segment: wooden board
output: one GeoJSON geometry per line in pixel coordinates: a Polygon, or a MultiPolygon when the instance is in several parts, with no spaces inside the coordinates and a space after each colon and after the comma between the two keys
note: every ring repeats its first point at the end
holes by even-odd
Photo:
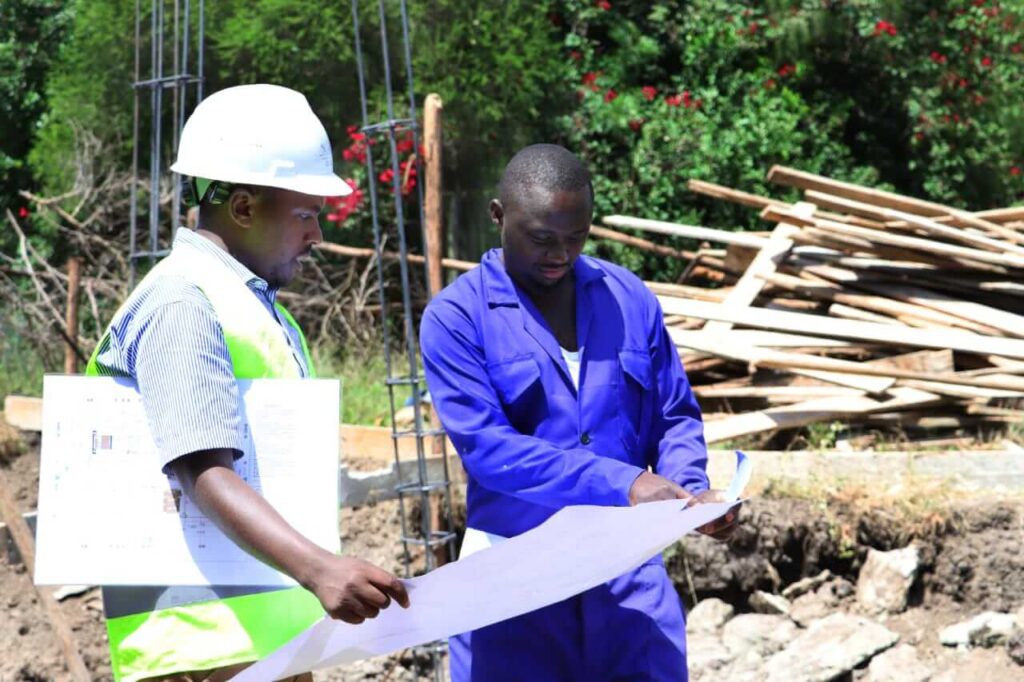
{"type": "Polygon", "coordinates": [[[703,227],[680,224],[654,220],[649,220],[624,216],[613,215],[604,217],[602,222],[613,227],[625,227],[674,236],[698,240],[703,240],[727,244],[738,244],[751,247],[760,248],[766,239],[741,232],[733,232],[703,227]]]}
{"type": "Polygon", "coordinates": [[[664,313],[708,320],[724,320],[750,327],[833,338],[843,338],[902,346],[938,349],[949,349],[985,355],[994,354],[1013,359],[1024,360],[1024,340],[990,337],[959,330],[924,330],[898,325],[891,325],[838,319],[802,313],[754,308],[732,310],[719,304],[664,297],[659,297],[664,313]]]}
{"type": "Polygon", "coordinates": [[[941,396],[916,389],[896,387],[892,391],[892,398],[877,400],[866,396],[854,397],[824,398],[734,416],[705,423],[705,440],[710,444],[766,431],[799,427],[818,422],[846,419],[850,416],[897,410],[915,407],[921,407],[942,402],[941,396]]]}

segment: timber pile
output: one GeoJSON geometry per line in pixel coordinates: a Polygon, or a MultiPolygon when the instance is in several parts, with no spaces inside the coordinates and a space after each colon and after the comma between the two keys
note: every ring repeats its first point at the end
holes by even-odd
{"type": "Polygon", "coordinates": [[[940,430],[960,431],[1024,421],[1024,409],[1015,409],[1024,389],[1024,207],[971,212],[777,166],[770,170],[769,181],[803,190],[803,201],[793,204],[695,180],[689,183],[694,192],[755,208],[772,227],[768,233],[738,233],[618,216],[603,219],[610,228],[630,228],[724,244],[725,251],[698,250],[679,284],[648,284],[660,299],[672,339],[678,348],[706,417],[708,442],[837,421],[870,429],[892,427],[934,438],[940,430]]]}

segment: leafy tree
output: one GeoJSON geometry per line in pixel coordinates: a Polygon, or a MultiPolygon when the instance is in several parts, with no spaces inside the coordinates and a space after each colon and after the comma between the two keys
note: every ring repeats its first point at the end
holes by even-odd
{"type": "Polygon", "coordinates": [[[69,16],[63,0],[6,0],[0,4],[0,219],[8,208],[27,218],[28,208],[17,194],[18,190],[33,188],[34,180],[31,171],[25,161],[41,117],[46,109],[45,83],[54,57],[66,34],[69,16]]]}

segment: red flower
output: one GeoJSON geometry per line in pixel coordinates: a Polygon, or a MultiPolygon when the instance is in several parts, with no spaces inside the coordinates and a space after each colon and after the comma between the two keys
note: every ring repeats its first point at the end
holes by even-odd
{"type": "Polygon", "coordinates": [[[1010,49],[1012,53],[1016,54],[1020,53],[1022,48],[1020,44],[1018,43],[1019,44],[1014,44],[1010,49]]]}
{"type": "Polygon", "coordinates": [[[682,103],[685,108],[690,108],[692,105],[692,100],[690,92],[687,90],[682,93],[682,103]]]}
{"type": "Polygon", "coordinates": [[[599,88],[596,84],[597,79],[601,74],[601,72],[587,72],[582,76],[581,81],[583,85],[589,86],[591,90],[596,92],[599,88]]]}
{"type": "Polygon", "coordinates": [[[643,119],[633,119],[628,122],[628,126],[635,132],[639,132],[642,128],[644,122],[643,119]]]}
{"type": "Polygon", "coordinates": [[[378,177],[381,183],[388,184],[392,182],[394,177],[393,169],[389,168],[380,173],[378,177]]]}
{"type": "Polygon", "coordinates": [[[18,216],[21,218],[27,218],[29,215],[29,210],[24,206],[23,206],[19,208],[18,212],[18,216]]]}
{"type": "Polygon", "coordinates": [[[796,72],[796,66],[787,63],[778,69],[778,73],[780,77],[786,77],[796,72]]]}
{"type": "Polygon", "coordinates": [[[939,64],[944,64],[947,62],[947,58],[942,54],[936,51],[932,51],[930,57],[930,58],[934,63],[939,64]]]}
{"type": "Polygon", "coordinates": [[[1016,166],[1012,166],[1011,168],[1010,166],[1009,173],[1013,176],[1018,176],[1022,173],[1020,167],[1016,166]]]}
{"type": "Polygon", "coordinates": [[[405,154],[412,151],[414,144],[411,132],[406,132],[402,139],[398,140],[396,143],[396,151],[400,154],[405,154]]]}
{"type": "Polygon", "coordinates": [[[345,179],[346,183],[353,188],[353,192],[344,197],[328,197],[325,201],[326,204],[334,209],[325,216],[326,220],[339,224],[345,221],[351,213],[357,210],[363,199],[364,193],[358,187],[354,179],[345,179]]]}
{"type": "Polygon", "coordinates": [[[970,84],[968,80],[966,79],[961,78],[959,81],[959,86],[966,89],[970,84]]]}
{"type": "Polygon", "coordinates": [[[657,95],[657,91],[655,87],[651,86],[642,86],[641,90],[644,97],[647,101],[653,101],[657,95]]]}
{"type": "Polygon", "coordinates": [[[604,11],[607,11],[611,9],[611,3],[607,0],[598,0],[595,4],[598,8],[604,11]]]}
{"type": "Polygon", "coordinates": [[[759,25],[755,22],[750,22],[748,29],[748,34],[753,35],[757,33],[759,29],[759,25]]]}
{"type": "Polygon", "coordinates": [[[885,20],[879,20],[876,24],[873,35],[877,36],[885,33],[891,36],[897,35],[897,27],[892,23],[885,20]]]}
{"type": "Polygon", "coordinates": [[[982,66],[987,67],[991,67],[993,63],[993,61],[990,56],[986,56],[982,58],[981,62],[982,66]]]}
{"type": "Polygon", "coordinates": [[[604,100],[607,104],[611,102],[618,97],[618,93],[612,89],[609,89],[604,96],[604,100]]]}
{"type": "Polygon", "coordinates": [[[980,105],[984,103],[986,98],[982,95],[978,94],[976,94],[974,98],[974,102],[976,105],[980,105]]]}
{"type": "Polygon", "coordinates": [[[925,134],[922,132],[918,132],[915,134],[915,138],[919,141],[923,141],[925,138],[925,134]]]}
{"type": "Polygon", "coordinates": [[[681,105],[683,100],[680,95],[673,95],[665,97],[666,104],[670,106],[677,107],[681,105]]]}
{"type": "Polygon", "coordinates": [[[973,5],[977,7],[981,7],[985,4],[985,0],[973,0],[973,5]]]}
{"type": "Polygon", "coordinates": [[[768,79],[764,81],[764,88],[769,90],[775,88],[777,84],[775,80],[776,79],[768,79]]]}
{"type": "Polygon", "coordinates": [[[569,53],[572,60],[576,61],[580,61],[582,57],[582,55],[579,51],[573,50],[569,53]]]}

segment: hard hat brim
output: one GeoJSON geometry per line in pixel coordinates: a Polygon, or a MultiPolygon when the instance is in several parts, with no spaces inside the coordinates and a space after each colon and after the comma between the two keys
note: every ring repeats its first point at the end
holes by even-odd
{"type": "Polygon", "coordinates": [[[189,169],[186,164],[176,163],[169,168],[173,172],[188,176],[199,176],[223,182],[273,187],[302,193],[307,195],[324,197],[347,196],[353,192],[352,187],[338,176],[334,174],[324,175],[295,175],[283,176],[249,175],[245,176],[226,173],[222,174],[217,173],[210,175],[199,173],[199,169],[189,169]],[[221,177],[221,175],[230,175],[230,177],[221,177]]]}

